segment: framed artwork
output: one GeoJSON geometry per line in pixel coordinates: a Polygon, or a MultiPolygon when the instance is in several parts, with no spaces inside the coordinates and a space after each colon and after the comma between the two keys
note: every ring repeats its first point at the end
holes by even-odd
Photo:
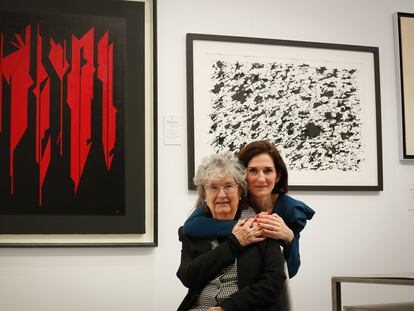
{"type": "Polygon", "coordinates": [[[397,48],[397,66],[399,73],[399,104],[400,126],[399,130],[401,139],[400,155],[402,160],[414,160],[414,92],[411,86],[414,82],[414,14],[406,13],[396,13],[396,24],[397,34],[396,38],[397,48]]]}
{"type": "Polygon", "coordinates": [[[195,189],[192,180],[196,169],[202,158],[208,155],[225,150],[236,152],[245,144],[255,140],[268,140],[275,144],[285,161],[289,171],[289,190],[340,190],[377,191],[382,190],[382,163],[379,58],[377,47],[239,37],[198,34],[187,34],[186,42],[187,46],[188,162],[188,189],[195,189]]]}
{"type": "Polygon", "coordinates": [[[156,127],[156,47],[156,0],[128,1],[86,1],[69,3],[52,1],[15,1],[0,3],[0,247],[31,246],[157,246],[156,127]]]}

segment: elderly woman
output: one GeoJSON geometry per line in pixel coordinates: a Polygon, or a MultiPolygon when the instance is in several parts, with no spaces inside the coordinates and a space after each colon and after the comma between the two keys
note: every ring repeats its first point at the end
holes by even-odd
{"type": "MultiPolygon", "coordinates": [[[[267,141],[254,141],[242,147],[237,156],[247,169],[248,201],[258,214],[255,222],[263,229],[262,234],[265,237],[281,240],[290,278],[296,275],[300,266],[299,240],[301,232],[305,226],[307,221],[313,217],[314,211],[304,203],[287,195],[288,189],[288,173],[285,163],[274,145],[267,141]]],[[[197,208],[184,225],[184,234],[195,237],[224,237],[228,235],[235,225],[235,221],[218,222],[204,216],[197,208]]]]}
{"type": "Polygon", "coordinates": [[[236,310],[284,310],[283,301],[284,282],[286,278],[284,271],[284,260],[279,244],[276,240],[260,237],[261,229],[253,223],[255,214],[251,208],[240,203],[240,199],[246,192],[245,170],[238,160],[227,153],[210,156],[203,160],[197,171],[194,181],[197,186],[198,194],[196,208],[201,209],[204,215],[218,221],[239,220],[229,235],[224,238],[193,238],[183,234],[183,228],[179,228],[179,238],[182,243],[181,263],[176,275],[189,290],[178,310],[223,310],[227,311],[236,310]]]}

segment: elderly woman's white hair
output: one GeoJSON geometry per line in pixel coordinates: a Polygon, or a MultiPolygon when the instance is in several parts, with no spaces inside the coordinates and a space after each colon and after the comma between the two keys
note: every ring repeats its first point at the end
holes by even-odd
{"type": "Polygon", "coordinates": [[[205,187],[210,181],[224,178],[230,176],[234,178],[236,183],[239,185],[242,191],[242,196],[246,196],[247,192],[246,171],[243,165],[234,155],[229,152],[223,152],[207,157],[203,158],[201,163],[198,167],[196,174],[193,180],[197,188],[198,197],[196,203],[196,207],[200,207],[203,203],[205,198],[205,187]]]}

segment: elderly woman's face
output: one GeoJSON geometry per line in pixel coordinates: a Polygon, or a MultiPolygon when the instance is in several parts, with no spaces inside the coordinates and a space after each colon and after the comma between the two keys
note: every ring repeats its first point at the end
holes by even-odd
{"type": "Polygon", "coordinates": [[[211,212],[214,219],[223,220],[231,220],[235,217],[240,199],[241,191],[234,178],[230,176],[224,178],[215,180],[211,180],[205,187],[205,191],[207,204],[211,212]]]}

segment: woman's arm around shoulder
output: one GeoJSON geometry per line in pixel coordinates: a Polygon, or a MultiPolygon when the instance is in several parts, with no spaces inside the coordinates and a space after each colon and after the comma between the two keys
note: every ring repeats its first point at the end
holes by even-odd
{"type": "Polygon", "coordinates": [[[227,237],[231,232],[237,221],[219,221],[207,216],[204,211],[205,210],[204,206],[195,209],[194,211],[186,221],[184,224],[183,231],[185,235],[193,237],[202,238],[208,238],[227,237]]]}
{"type": "Polygon", "coordinates": [[[302,231],[306,225],[307,221],[312,219],[315,213],[315,211],[302,201],[295,199],[285,194],[281,194],[274,210],[278,215],[282,217],[288,226],[296,233],[302,231]]]}
{"type": "Polygon", "coordinates": [[[282,194],[279,198],[275,211],[281,216],[289,227],[294,232],[294,237],[291,243],[284,243],[283,248],[283,252],[288,266],[289,278],[293,278],[297,273],[301,264],[299,248],[300,233],[305,227],[308,219],[309,220],[313,218],[315,212],[308,205],[285,194],[282,194]]]}

